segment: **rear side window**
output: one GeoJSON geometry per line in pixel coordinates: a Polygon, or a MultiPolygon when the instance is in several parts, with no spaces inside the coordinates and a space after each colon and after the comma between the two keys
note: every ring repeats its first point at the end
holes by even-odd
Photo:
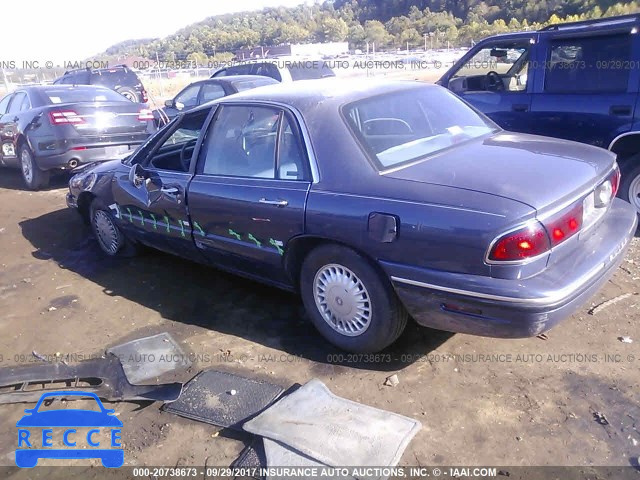
{"type": "Polygon", "coordinates": [[[561,39],[552,40],[545,73],[545,91],[551,93],[575,93],[626,92],[630,73],[631,45],[632,36],[628,34],[579,38],[561,39]]]}
{"type": "Polygon", "coordinates": [[[250,80],[237,81],[232,84],[238,92],[248,90],[262,86],[267,85],[277,84],[278,82],[276,80],[269,77],[263,77],[250,80]]]}
{"type": "Polygon", "coordinates": [[[8,113],[12,114],[17,113],[21,111],[26,98],[27,103],[28,101],[26,93],[22,92],[17,92],[14,96],[13,100],[10,105],[8,113]]]}
{"type": "Polygon", "coordinates": [[[0,102],[0,115],[4,115],[7,111],[8,106],[12,96],[10,95],[6,95],[0,102]]]}
{"type": "Polygon", "coordinates": [[[86,71],[79,72],[75,72],[65,75],[60,83],[65,84],[72,85],[76,84],[77,85],[88,85],[90,82],[90,72],[86,71]]]}
{"type": "Polygon", "coordinates": [[[222,86],[218,84],[207,84],[202,85],[200,104],[205,103],[221,98],[225,96],[225,92],[222,86]]]}

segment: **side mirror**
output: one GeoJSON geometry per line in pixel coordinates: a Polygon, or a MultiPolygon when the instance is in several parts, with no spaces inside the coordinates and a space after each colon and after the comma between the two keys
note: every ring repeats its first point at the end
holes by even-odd
{"type": "Polygon", "coordinates": [[[136,163],[130,168],[129,175],[129,182],[137,188],[141,188],[143,184],[144,186],[145,180],[145,172],[140,164],[136,163]]]}
{"type": "Polygon", "coordinates": [[[172,99],[168,100],[166,100],[164,104],[165,104],[165,107],[170,108],[174,108],[174,100],[172,99]]]}

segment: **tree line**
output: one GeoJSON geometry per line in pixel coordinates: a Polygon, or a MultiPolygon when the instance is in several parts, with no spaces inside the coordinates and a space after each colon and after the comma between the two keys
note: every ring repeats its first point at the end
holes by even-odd
{"type": "Polygon", "coordinates": [[[512,31],[537,29],[550,24],[640,12],[640,6],[637,1],[617,3],[611,0],[455,0],[329,0],[322,3],[292,7],[267,8],[260,11],[228,14],[211,17],[182,29],[164,38],[125,41],[109,48],[101,57],[116,58],[135,56],[168,62],[185,61],[204,63],[213,59],[230,59],[235,51],[244,48],[276,46],[286,44],[348,41],[351,49],[365,49],[367,45],[382,50],[428,47],[435,48],[469,46],[474,42],[491,35],[512,31]]]}

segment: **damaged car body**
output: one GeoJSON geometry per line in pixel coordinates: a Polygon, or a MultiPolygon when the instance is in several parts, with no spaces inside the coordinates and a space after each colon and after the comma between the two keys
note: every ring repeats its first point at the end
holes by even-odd
{"type": "Polygon", "coordinates": [[[336,79],[265,87],[216,101],[179,115],[125,161],[115,161],[88,168],[71,179],[67,203],[89,221],[102,250],[109,255],[133,254],[143,244],[301,294],[310,319],[323,336],[342,349],[357,352],[376,352],[393,343],[404,330],[409,314],[421,325],[449,331],[505,338],[534,336],[548,330],[584,304],[616,270],[637,227],[633,207],[615,196],[620,177],[614,154],[601,149],[564,140],[507,132],[439,86],[393,81],[352,82],[336,79]]]}

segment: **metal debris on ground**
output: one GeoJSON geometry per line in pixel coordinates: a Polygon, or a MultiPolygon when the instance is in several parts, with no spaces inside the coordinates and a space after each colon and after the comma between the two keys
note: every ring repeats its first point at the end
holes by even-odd
{"type": "Polygon", "coordinates": [[[209,370],[201,372],[186,384],[179,400],[165,407],[165,411],[201,422],[242,431],[242,424],[246,421],[262,411],[285,391],[282,387],[266,382],[246,378],[220,371],[209,370]],[[232,390],[237,393],[231,395],[232,390]]]}
{"type": "Polygon", "coordinates": [[[591,315],[595,315],[600,312],[609,307],[623,300],[632,296],[637,295],[637,293],[626,293],[603,302],[595,306],[587,312],[591,315]]]}
{"type": "Polygon", "coordinates": [[[182,368],[187,368],[191,365],[191,361],[178,344],[169,333],[165,332],[157,335],[141,338],[109,348],[107,352],[116,355],[120,360],[129,381],[135,384],[141,383],[150,379],[154,379],[165,373],[182,368]]]}
{"type": "Polygon", "coordinates": [[[545,341],[548,340],[549,337],[544,333],[537,335],[536,338],[540,339],[545,341]]]}
{"type": "Polygon", "coordinates": [[[594,416],[595,421],[602,425],[609,425],[609,422],[605,415],[606,414],[604,414],[600,412],[594,412],[593,416],[594,416]]]}
{"type": "Polygon", "coordinates": [[[386,378],[385,382],[384,383],[385,386],[395,387],[396,386],[400,383],[397,374],[395,374],[386,378]]]}
{"type": "Polygon", "coordinates": [[[618,340],[623,343],[633,343],[633,341],[631,337],[629,336],[620,336],[622,337],[618,337],[618,340]]]}

